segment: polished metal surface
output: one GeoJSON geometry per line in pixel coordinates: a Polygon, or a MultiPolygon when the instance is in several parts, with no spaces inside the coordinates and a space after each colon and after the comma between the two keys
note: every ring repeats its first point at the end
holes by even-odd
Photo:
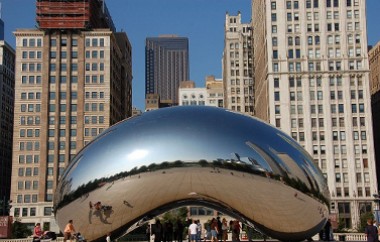
{"type": "Polygon", "coordinates": [[[57,187],[54,199],[55,216],[62,231],[68,220],[73,219],[76,230],[92,241],[103,240],[107,232],[121,235],[131,227],[173,208],[193,204],[214,208],[254,226],[271,237],[286,241],[294,241],[307,238],[319,232],[327,220],[329,200],[327,186],[322,174],[314,164],[312,159],[302,147],[286,134],[278,129],[252,117],[218,108],[210,107],[188,106],[166,108],[148,112],[121,122],[109,128],[83,149],[73,160],[65,172],[57,187]],[[94,206],[99,201],[102,206],[94,206]]]}

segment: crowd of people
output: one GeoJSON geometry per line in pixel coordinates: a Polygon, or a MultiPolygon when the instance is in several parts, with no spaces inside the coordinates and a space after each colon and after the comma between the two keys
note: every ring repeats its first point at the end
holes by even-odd
{"type": "Polygon", "coordinates": [[[228,223],[224,217],[221,221],[219,216],[218,218],[213,218],[202,226],[199,220],[193,220],[189,219],[183,225],[180,219],[174,225],[169,221],[162,224],[158,218],[155,223],[156,224],[152,224],[149,231],[152,236],[154,236],[154,242],[166,242],[177,241],[182,242],[186,235],[186,231],[190,242],[199,242],[209,240],[213,242],[217,242],[221,241],[226,242],[228,239],[228,233],[232,233],[232,241],[236,242],[240,241],[241,225],[238,220],[232,220],[228,223]],[[187,228],[187,231],[184,230],[187,228]]]}

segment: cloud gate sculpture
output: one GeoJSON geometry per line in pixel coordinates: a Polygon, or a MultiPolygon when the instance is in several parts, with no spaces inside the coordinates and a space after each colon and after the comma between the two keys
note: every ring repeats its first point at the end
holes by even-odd
{"type": "Polygon", "coordinates": [[[55,215],[59,226],[63,229],[68,220],[73,219],[76,229],[91,241],[101,241],[108,232],[118,235],[125,233],[127,229],[173,208],[189,205],[199,205],[216,209],[254,227],[273,238],[285,241],[303,240],[316,234],[322,229],[328,217],[329,193],[324,178],[320,171],[313,163],[312,157],[297,143],[285,133],[255,118],[223,109],[211,107],[187,106],[167,108],[151,111],[123,121],[107,129],[77,154],[64,173],[57,187],[54,200],[55,215]]]}

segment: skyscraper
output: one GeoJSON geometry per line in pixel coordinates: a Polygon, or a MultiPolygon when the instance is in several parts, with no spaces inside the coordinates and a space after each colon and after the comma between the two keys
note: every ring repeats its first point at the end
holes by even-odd
{"type": "Polygon", "coordinates": [[[236,15],[230,15],[226,12],[225,27],[225,42],[223,58],[223,75],[224,97],[224,102],[225,108],[245,113],[250,115],[254,115],[253,80],[252,66],[253,62],[252,57],[251,23],[241,23],[241,14],[240,12],[236,15]]]}
{"type": "Polygon", "coordinates": [[[16,64],[15,109],[11,198],[13,202],[12,215],[22,218],[23,222],[32,225],[39,222],[47,229],[58,232],[52,213],[53,198],[57,182],[72,157],[96,136],[111,125],[131,115],[132,110],[131,99],[131,83],[132,77],[131,46],[125,33],[115,33],[112,20],[103,1],[99,0],[89,1],[45,1],[37,1],[37,19],[40,29],[18,30],[14,33],[16,37],[16,64]],[[90,15],[83,22],[74,19],[81,14],[90,15]],[[96,14],[96,19],[90,18],[96,14]]]}
{"type": "Polygon", "coordinates": [[[15,50],[3,40],[0,40],[0,116],[0,132],[1,136],[0,141],[0,199],[1,203],[0,208],[0,215],[8,215],[8,211],[7,204],[10,199],[11,173],[12,163],[12,151],[13,129],[13,114],[14,96],[15,74],[15,50]]]}
{"type": "MultiPolygon", "coordinates": [[[[369,52],[370,79],[370,85],[371,101],[373,118],[372,121],[373,125],[374,141],[375,149],[376,165],[376,169],[377,177],[380,177],[380,42],[378,42],[369,52]]],[[[378,188],[380,188],[380,184],[378,184],[378,188]]]]}
{"type": "Polygon", "coordinates": [[[377,192],[377,180],[375,170],[371,108],[369,86],[369,68],[368,64],[365,1],[353,0],[340,1],[336,0],[307,0],[303,1],[293,0],[284,1],[272,0],[252,1],[252,14],[254,46],[255,94],[255,114],[285,131],[307,149],[321,169],[327,180],[331,195],[331,213],[339,218],[341,225],[348,228],[357,228],[362,213],[371,211],[374,205],[372,195],[377,192]]]}
{"type": "Polygon", "coordinates": [[[157,37],[150,37],[146,39],[145,54],[145,90],[146,98],[151,96],[150,94],[157,94],[160,101],[163,102],[168,103],[168,105],[178,105],[178,90],[180,82],[189,80],[190,77],[189,72],[189,47],[188,38],[175,36],[176,35],[164,35],[157,37]]]}

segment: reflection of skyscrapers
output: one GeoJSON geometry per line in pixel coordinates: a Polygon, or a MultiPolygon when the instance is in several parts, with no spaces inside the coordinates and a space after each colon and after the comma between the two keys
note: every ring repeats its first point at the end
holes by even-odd
{"type": "Polygon", "coordinates": [[[145,72],[146,78],[145,82],[146,88],[145,94],[158,94],[159,102],[164,102],[170,105],[178,105],[178,90],[180,82],[189,80],[190,77],[189,72],[189,54],[188,47],[189,49],[188,38],[175,36],[176,35],[168,35],[170,36],[150,37],[146,39],[145,56],[146,54],[145,67],[145,72]]]}
{"type": "Polygon", "coordinates": [[[360,207],[371,208],[373,204],[372,194],[377,193],[377,180],[375,170],[369,87],[369,73],[367,47],[365,1],[350,0],[344,1],[327,0],[323,1],[283,1],[267,0],[263,1],[252,1],[252,14],[254,46],[255,104],[255,115],[279,127],[293,137],[312,155],[314,162],[318,164],[327,179],[332,198],[331,213],[339,213],[342,225],[348,228],[356,228],[359,223],[361,214],[360,207]]]}
{"type": "MultiPolygon", "coordinates": [[[[14,96],[15,72],[14,68],[15,58],[15,50],[3,40],[0,40],[0,116],[0,132],[1,136],[0,141],[0,200],[6,203],[10,198],[11,175],[12,161],[12,150],[13,128],[13,116],[14,96]]],[[[0,216],[4,214],[8,214],[8,211],[1,211],[5,207],[0,207],[0,216]]]]}
{"type": "Polygon", "coordinates": [[[11,196],[13,203],[11,214],[16,217],[22,216],[25,223],[40,223],[54,231],[59,231],[52,216],[52,204],[56,183],[73,156],[96,136],[111,125],[131,115],[131,82],[132,78],[131,59],[131,47],[126,33],[114,33],[114,27],[102,0],[82,1],[60,1],[58,9],[58,1],[41,0],[37,2],[37,19],[40,29],[16,30],[16,68],[14,133],[16,137],[13,143],[13,166],[11,196]],[[89,14],[88,9],[91,14],[96,14],[97,18],[86,20],[83,24],[72,26],[79,23],[74,18],[81,14],[89,14]],[[79,11],[74,14],[66,14],[66,12],[79,11]],[[84,8],[77,8],[78,4],[84,8]]]}

